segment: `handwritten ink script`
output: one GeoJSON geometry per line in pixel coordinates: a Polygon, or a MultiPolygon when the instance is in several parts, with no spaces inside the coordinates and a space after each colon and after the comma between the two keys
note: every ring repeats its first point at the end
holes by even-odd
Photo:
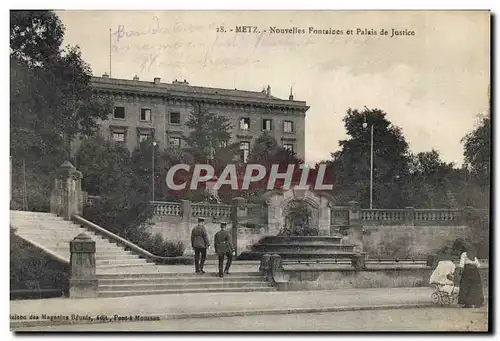
{"type": "Polygon", "coordinates": [[[149,26],[141,30],[128,29],[125,25],[118,25],[113,34],[112,53],[117,54],[125,53],[136,61],[139,68],[138,72],[150,71],[154,68],[195,66],[222,68],[260,64],[257,51],[261,49],[268,51],[281,47],[290,52],[298,48],[302,50],[321,44],[332,44],[341,41],[345,42],[349,39],[356,43],[365,43],[370,39],[381,39],[385,38],[396,39],[412,37],[416,35],[415,31],[405,28],[325,28],[312,26],[302,27],[298,26],[286,27],[271,26],[264,28],[253,25],[244,25],[228,26],[212,23],[207,25],[187,24],[177,21],[168,26],[162,26],[158,17],[153,17],[149,26]]]}

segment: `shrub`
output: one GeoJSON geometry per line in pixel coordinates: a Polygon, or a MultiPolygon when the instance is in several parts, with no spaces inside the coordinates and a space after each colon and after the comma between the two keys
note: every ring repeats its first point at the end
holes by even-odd
{"type": "Polygon", "coordinates": [[[10,239],[10,287],[11,291],[18,290],[31,290],[38,293],[40,289],[59,289],[67,296],[69,287],[68,275],[69,277],[69,268],[67,264],[60,263],[52,259],[41,251],[17,236],[11,228],[10,239]]]}
{"type": "Polygon", "coordinates": [[[184,243],[181,241],[169,242],[171,241],[166,241],[165,244],[165,252],[164,256],[171,257],[183,256],[185,249],[184,243]]]}

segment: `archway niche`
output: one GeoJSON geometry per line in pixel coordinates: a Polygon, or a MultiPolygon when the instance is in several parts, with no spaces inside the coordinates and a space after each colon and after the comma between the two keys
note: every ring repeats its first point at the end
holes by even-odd
{"type": "Polygon", "coordinates": [[[310,225],[319,229],[319,235],[328,236],[330,233],[330,214],[332,198],[329,194],[314,191],[308,188],[302,188],[294,187],[288,190],[277,190],[269,192],[264,195],[267,204],[268,212],[269,235],[277,235],[281,229],[285,227],[287,223],[287,217],[290,208],[297,202],[301,202],[307,205],[311,212],[310,225]]]}

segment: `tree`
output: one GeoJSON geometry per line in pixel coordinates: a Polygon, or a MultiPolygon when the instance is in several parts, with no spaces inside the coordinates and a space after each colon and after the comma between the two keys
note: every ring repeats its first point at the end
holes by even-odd
{"type": "Polygon", "coordinates": [[[332,154],[332,159],[327,164],[328,173],[334,184],[334,194],[344,204],[352,200],[358,200],[364,208],[369,205],[370,155],[370,126],[373,125],[374,133],[373,144],[374,148],[373,177],[373,199],[375,207],[401,207],[406,205],[401,189],[408,177],[409,171],[409,148],[400,128],[391,124],[386,118],[386,113],[379,109],[365,110],[361,112],[356,109],[349,108],[343,119],[347,133],[350,139],[339,141],[340,150],[332,154]],[[363,128],[363,123],[367,123],[367,127],[363,128]]]}
{"type": "Polygon", "coordinates": [[[480,118],[480,124],[471,132],[466,135],[462,140],[464,144],[464,154],[466,167],[470,168],[472,176],[478,181],[481,186],[489,186],[490,168],[490,162],[491,129],[490,115],[482,115],[480,118]]]}
{"type": "MultiPolygon", "coordinates": [[[[61,47],[64,34],[64,27],[55,13],[51,11],[11,11],[10,38],[10,80],[11,84],[10,103],[10,151],[15,171],[19,173],[21,164],[25,164],[26,178],[30,180],[28,188],[39,188],[39,192],[34,195],[39,196],[46,202],[37,206],[48,206],[48,198],[52,184],[52,175],[62,162],[70,157],[70,144],[77,134],[91,135],[96,131],[96,118],[105,119],[111,110],[110,100],[94,95],[90,84],[91,74],[89,65],[83,61],[78,47],[61,47]]],[[[13,187],[20,187],[18,179],[13,179],[13,187]]]]}
{"type": "Polygon", "coordinates": [[[217,152],[217,150],[224,149],[228,144],[231,137],[230,131],[233,127],[226,116],[210,113],[207,108],[200,104],[196,104],[192,110],[189,118],[185,125],[191,129],[189,136],[183,138],[188,146],[187,150],[193,155],[195,159],[200,161],[209,159],[211,153],[210,148],[214,148],[213,152],[217,152]]]}
{"type": "Polygon", "coordinates": [[[89,138],[83,140],[76,156],[76,164],[78,169],[84,175],[82,185],[83,189],[92,195],[105,195],[124,188],[129,188],[131,180],[131,173],[126,171],[131,167],[129,150],[124,145],[107,140],[103,136],[97,135],[97,136],[89,138]]]}
{"type": "Polygon", "coordinates": [[[10,53],[15,59],[23,62],[30,66],[40,66],[46,63],[50,63],[50,58],[56,58],[60,52],[60,47],[63,41],[65,28],[59,18],[53,11],[35,10],[10,10],[10,53]]]}
{"type": "Polygon", "coordinates": [[[457,203],[455,198],[450,191],[452,187],[451,182],[456,176],[453,163],[447,163],[442,161],[438,151],[433,149],[429,152],[421,152],[416,155],[411,155],[410,168],[410,175],[407,182],[403,187],[404,195],[408,205],[420,208],[456,208],[457,203]]]}

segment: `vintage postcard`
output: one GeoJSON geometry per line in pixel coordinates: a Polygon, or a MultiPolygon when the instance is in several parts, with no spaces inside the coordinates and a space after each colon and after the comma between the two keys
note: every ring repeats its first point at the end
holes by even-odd
{"type": "Polygon", "coordinates": [[[449,11],[268,11],[10,10],[10,329],[15,332],[96,331],[245,332],[249,331],[404,332],[430,331],[489,332],[488,301],[493,296],[489,285],[491,128],[490,91],[491,14],[489,10],[449,11]]]}

